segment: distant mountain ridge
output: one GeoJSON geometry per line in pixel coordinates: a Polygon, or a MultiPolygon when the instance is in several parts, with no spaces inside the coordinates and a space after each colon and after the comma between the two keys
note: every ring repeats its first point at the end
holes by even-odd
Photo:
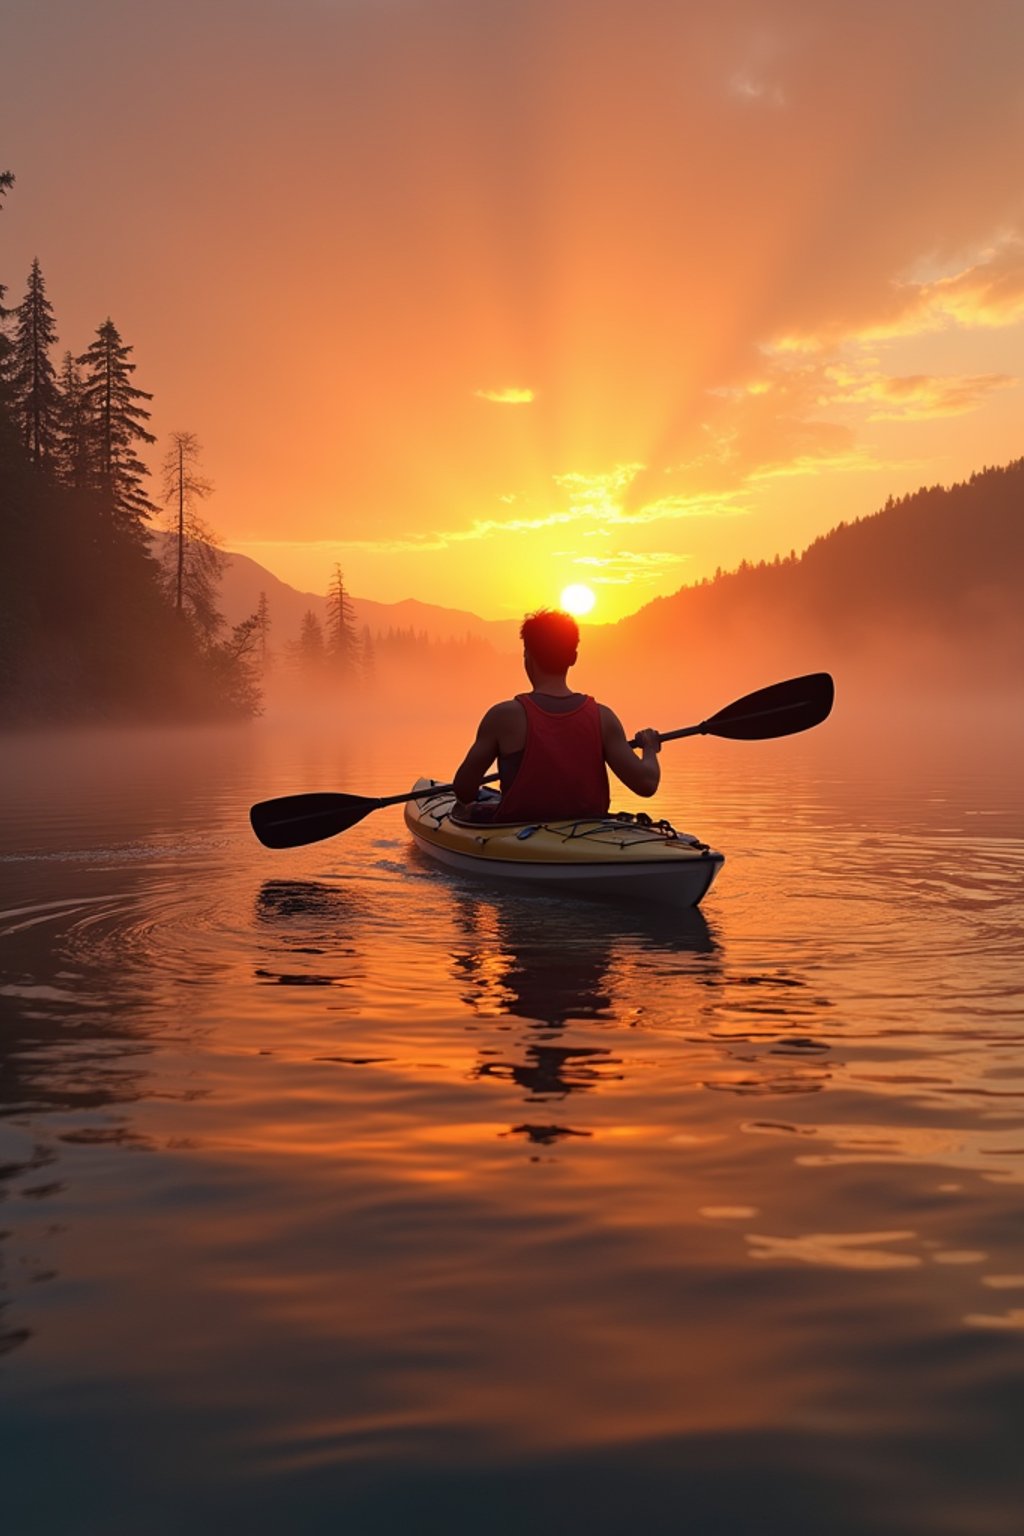
{"type": "Polygon", "coordinates": [[[738,569],[655,600],[630,617],[588,635],[587,652],[604,675],[621,681],[624,666],[664,669],[668,665],[742,683],[756,668],[758,677],[787,669],[797,672],[832,666],[840,670],[863,663],[876,678],[905,686],[925,677],[1019,689],[1024,675],[1024,457],[1000,468],[987,468],[950,487],[932,486],[887,502],[881,510],[835,528],[812,542],[802,555],[753,565],[744,561],[738,569]]]}
{"type": "MultiPolygon", "coordinates": [[[[225,551],[226,563],[220,590],[220,607],[230,625],[237,623],[256,610],[261,591],[266,593],[271,621],[271,644],[277,648],[297,637],[304,613],[311,610],[324,622],[327,607],[325,595],[299,591],[254,560],[242,554],[225,551]]],[[[411,598],[389,604],[352,595],[353,613],[357,630],[367,624],[372,634],[411,628],[433,640],[462,640],[468,636],[488,642],[500,651],[514,651],[518,645],[519,620],[485,620],[471,612],[443,607],[411,598]]],[[[154,546],[158,549],[174,537],[170,533],[153,533],[154,546]]]]}
{"type": "MultiPolygon", "coordinates": [[[[984,469],[958,485],[924,487],[815,539],[802,554],[740,567],[654,600],[626,619],[586,628],[580,684],[634,688],[644,676],[698,673],[703,679],[742,680],[756,667],[759,681],[771,673],[848,666],[852,659],[870,657],[874,672],[905,682],[917,672],[959,674],[962,683],[983,655],[987,682],[1020,684],[1024,668],[1024,464],[1024,457],[1002,467],[984,469]]],[[[508,654],[518,649],[518,620],[495,621],[413,599],[391,604],[353,597],[356,624],[377,633],[411,628],[433,640],[463,639],[469,634],[508,654]]],[[[292,588],[249,557],[229,553],[221,595],[224,614],[233,624],[255,610],[261,590],[268,595],[274,648],[294,639],[307,609],[324,618],[326,598],[292,588]]]]}

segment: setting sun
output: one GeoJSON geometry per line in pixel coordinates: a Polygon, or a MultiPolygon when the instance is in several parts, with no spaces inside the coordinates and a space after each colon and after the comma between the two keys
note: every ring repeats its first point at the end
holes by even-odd
{"type": "Polygon", "coordinates": [[[583,584],[571,584],[562,591],[560,602],[561,607],[566,611],[578,617],[588,614],[593,608],[596,600],[593,591],[587,586],[583,584]]]}

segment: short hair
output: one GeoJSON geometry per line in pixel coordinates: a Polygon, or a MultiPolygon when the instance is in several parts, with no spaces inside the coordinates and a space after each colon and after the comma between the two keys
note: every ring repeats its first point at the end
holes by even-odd
{"type": "Polygon", "coordinates": [[[568,669],[576,660],[579,638],[579,628],[572,616],[564,611],[542,609],[526,616],[520,628],[520,634],[524,647],[543,670],[551,672],[560,672],[568,669]]]}

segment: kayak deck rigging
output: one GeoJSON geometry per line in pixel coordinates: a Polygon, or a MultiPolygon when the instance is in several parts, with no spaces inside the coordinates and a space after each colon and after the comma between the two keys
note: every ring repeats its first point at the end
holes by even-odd
{"type": "MultiPolygon", "coordinates": [[[[414,785],[415,797],[406,805],[405,820],[419,848],[450,867],[503,880],[557,882],[581,894],[628,895],[632,898],[697,905],[724,862],[724,857],[699,839],[675,828],[665,819],[655,820],[644,812],[616,812],[604,816],[515,823],[457,818],[454,814],[456,801],[451,787],[424,778],[414,785]]],[[[500,796],[486,789],[480,799],[497,805],[500,796]]]]}

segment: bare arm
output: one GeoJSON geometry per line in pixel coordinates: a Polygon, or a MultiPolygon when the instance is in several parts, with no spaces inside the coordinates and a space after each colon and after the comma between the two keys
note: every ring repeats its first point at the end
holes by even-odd
{"type": "Polygon", "coordinates": [[[453,783],[457,800],[463,804],[468,804],[475,800],[480,784],[498,755],[502,705],[496,705],[487,711],[480,723],[475,741],[454,775],[453,783]]]}
{"type": "Polygon", "coordinates": [[[660,784],[660,765],[658,761],[660,738],[654,729],[644,729],[638,733],[642,755],[638,758],[630,746],[618,717],[605,706],[601,706],[602,731],[605,759],[608,766],[627,787],[641,797],[648,798],[655,794],[660,784]]]}

